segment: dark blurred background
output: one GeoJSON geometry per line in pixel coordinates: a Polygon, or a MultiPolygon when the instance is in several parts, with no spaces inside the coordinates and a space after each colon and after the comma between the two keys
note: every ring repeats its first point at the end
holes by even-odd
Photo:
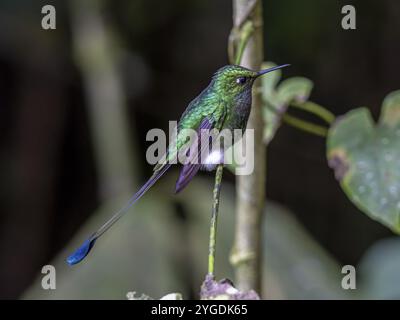
{"type": "MultiPolygon", "coordinates": [[[[31,285],[43,265],[49,263],[60,252],[103,201],[132,190],[151,173],[151,168],[145,161],[147,131],[152,128],[168,129],[168,121],[178,119],[188,102],[205,87],[214,71],[227,63],[227,41],[232,24],[232,5],[230,0],[178,0],[90,1],[20,1],[2,0],[0,7],[0,298],[18,298],[31,285]],[[121,105],[120,114],[114,117],[122,121],[123,134],[127,134],[130,152],[121,144],[120,153],[110,156],[122,161],[121,167],[116,169],[122,180],[111,187],[107,183],[107,173],[101,173],[101,168],[110,168],[99,159],[102,135],[118,138],[120,123],[110,124],[102,117],[99,122],[112,127],[96,126],[96,83],[101,88],[115,88],[103,93],[103,97],[116,96],[109,101],[101,100],[103,106],[116,101],[121,105]],[[55,5],[57,12],[57,30],[43,30],[41,8],[47,4],[55,5]],[[95,48],[106,53],[93,63],[95,48]],[[124,169],[133,171],[136,181],[130,181],[124,169]],[[122,157],[132,160],[132,167],[123,162],[122,157]],[[103,36],[94,26],[104,28],[103,36]],[[97,70],[96,63],[107,65],[97,70]]],[[[264,0],[264,26],[265,60],[292,64],[291,68],[285,69],[284,76],[304,76],[313,80],[315,86],[310,98],[339,115],[358,106],[368,106],[376,119],[379,114],[381,102],[386,94],[400,87],[400,2],[396,0],[323,1],[315,0],[264,0]],[[353,4],[357,11],[357,30],[341,29],[341,7],[346,4],[353,4]]],[[[267,197],[291,210],[303,226],[320,245],[341,264],[357,264],[366,250],[378,240],[391,236],[391,232],[356,209],[341,190],[326,162],[324,139],[312,136],[283,125],[268,148],[267,197]]],[[[178,204],[175,215],[185,223],[184,213],[178,204]]],[[[226,174],[226,184],[234,184],[234,176],[226,174]]],[[[172,185],[166,190],[172,198],[172,185]]]]}

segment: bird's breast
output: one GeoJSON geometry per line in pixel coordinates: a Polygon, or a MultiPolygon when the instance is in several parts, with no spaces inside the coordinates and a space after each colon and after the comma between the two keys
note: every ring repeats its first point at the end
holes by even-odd
{"type": "Polygon", "coordinates": [[[245,91],[237,96],[234,100],[230,110],[228,118],[224,126],[231,129],[245,129],[246,127],[249,116],[251,110],[252,98],[251,91],[249,92],[245,91]]]}

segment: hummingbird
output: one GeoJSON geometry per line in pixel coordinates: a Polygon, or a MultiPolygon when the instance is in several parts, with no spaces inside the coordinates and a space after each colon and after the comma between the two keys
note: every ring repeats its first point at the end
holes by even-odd
{"type": "MultiPolygon", "coordinates": [[[[182,148],[187,148],[187,134],[183,135],[184,129],[191,129],[197,132],[201,130],[225,129],[232,130],[238,129],[245,130],[251,109],[252,101],[252,88],[255,80],[261,76],[273,71],[289,66],[289,63],[259,71],[255,71],[236,65],[227,65],[217,70],[213,75],[210,83],[198,96],[191,101],[182,115],[177,125],[177,133],[174,142],[170,144],[165,154],[153,169],[153,174],[141,188],[131,197],[123,208],[118,211],[83,243],[76,251],[67,258],[67,263],[71,266],[82,261],[89,253],[97,240],[101,236],[123,216],[127,213],[129,208],[142,197],[171,166],[171,161],[182,148]]],[[[176,183],[175,192],[178,193],[184,189],[200,169],[211,170],[222,161],[220,154],[210,165],[189,161],[183,165],[176,183]]],[[[197,156],[198,152],[193,152],[189,157],[197,156]]]]}

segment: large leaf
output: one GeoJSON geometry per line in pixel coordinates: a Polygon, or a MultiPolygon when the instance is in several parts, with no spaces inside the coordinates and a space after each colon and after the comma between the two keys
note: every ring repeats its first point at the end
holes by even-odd
{"type": "MultiPolygon", "coordinates": [[[[271,141],[280,125],[282,116],[286,111],[290,103],[294,101],[299,102],[303,102],[307,100],[310,95],[313,85],[312,81],[306,78],[300,77],[294,77],[283,81],[277,86],[278,83],[281,77],[281,70],[277,70],[264,77],[261,78],[262,84],[263,114],[263,118],[265,123],[264,130],[264,141],[267,145],[271,141]]],[[[268,69],[277,65],[271,62],[267,62],[263,64],[262,69],[268,69]]]]}
{"type": "Polygon", "coordinates": [[[400,234],[400,91],[396,91],[387,96],[383,103],[381,118],[376,126],[367,108],[361,108],[350,111],[333,125],[329,131],[327,143],[327,155],[329,164],[335,171],[335,175],[347,195],[355,205],[372,218],[379,221],[394,231],[400,234]]]}

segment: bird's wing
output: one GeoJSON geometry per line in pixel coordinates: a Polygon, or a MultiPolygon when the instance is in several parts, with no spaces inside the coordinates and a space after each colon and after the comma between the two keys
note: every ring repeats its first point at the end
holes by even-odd
{"type": "Polygon", "coordinates": [[[193,144],[188,147],[188,152],[187,156],[186,161],[182,168],[176,184],[175,192],[178,193],[184,189],[202,166],[201,160],[206,159],[208,154],[210,142],[209,140],[205,141],[202,138],[201,130],[209,130],[216,129],[221,130],[224,121],[226,110],[223,106],[219,105],[214,111],[213,113],[207,115],[203,118],[196,131],[197,133],[197,140],[193,142],[193,144]]]}

